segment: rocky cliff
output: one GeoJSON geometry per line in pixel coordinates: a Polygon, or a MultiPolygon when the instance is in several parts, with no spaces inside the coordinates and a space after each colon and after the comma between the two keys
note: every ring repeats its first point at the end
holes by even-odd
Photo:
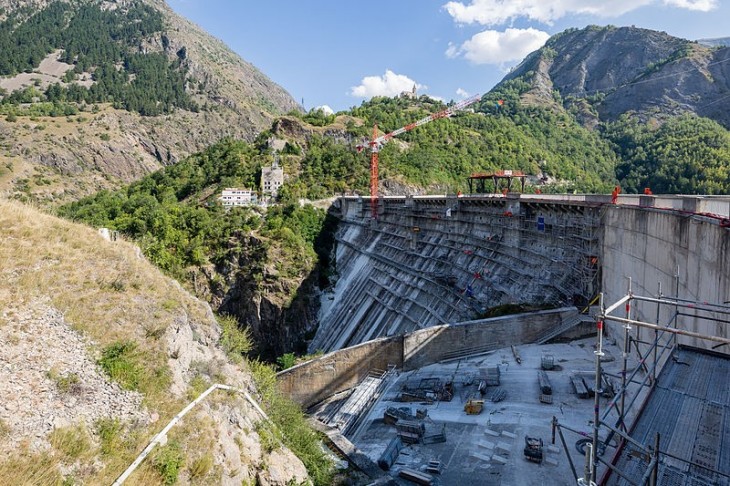
{"type": "Polygon", "coordinates": [[[503,80],[502,84],[515,80],[527,81],[530,86],[529,93],[546,103],[553,102],[553,91],[559,93],[567,107],[577,108],[584,122],[591,124],[597,121],[613,121],[625,112],[634,112],[644,116],[673,116],[688,112],[712,119],[730,128],[730,113],[727,109],[727,93],[730,88],[730,47],[709,47],[696,42],[673,37],[665,33],[632,27],[600,27],[592,26],[581,30],[571,29],[550,38],[544,47],[528,56],[520,65],[503,80]]]}

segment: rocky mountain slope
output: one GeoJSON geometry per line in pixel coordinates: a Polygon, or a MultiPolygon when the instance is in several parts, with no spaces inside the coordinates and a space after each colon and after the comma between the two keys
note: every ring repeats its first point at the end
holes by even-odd
{"type": "Polygon", "coordinates": [[[501,82],[502,86],[518,79],[529,84],[529,94],[544,102],[553,102],[553,91],[559,93],[566,106],[577,111],[586,125],[594,125],[599,121],[613,121],[626,112],[640,113],[645,119],[653,116],[659,118],[689,113],[712,119],[730,128],[730,112],[727,108],[730,85],[730,47],[709,47],[699,43],[673,37],[665,33],[632,27],[600,27],[592,26],[581,30],[571,29],[550,38],[544,47],[530,55],[501,82]]]}
{"type": "MultiPolygon", "coordinates": [[[[79,105],[80,112],[71,116],[48,116],[29,113],[26,104],[16,117],[0,115],[0,191],[37,200],[68,201],[104,188],[117,187],[165,165],[170,164],[227,136],[251,140],[278,115],[300,108],[287,92],[220,42],[192,23],[174,13],[163,0],[84,1],[67,3],[75,7],[99,5],[101,10],[124,16],[130,8],[150,7],[161,14],[164,28],[133,42],[132,49],[144,55],[161,53],[185,75],[185,93],[194,109],[177,108],[158,116],[142,116],[137,112],[120,109],[117,103],[97,103],[93,106],[79,105]]],[[[36,88],[40,93],[55,82],[64,87],[76,84],[88,87],[94,83],[94,66],[71,81],[67,75],[75,66],[59,61],[64,53],[63,46],[57,45],[32,71],[5,75],[0,80],[0,97],[28,88],[36,88]]],[[[0,0],[0,23],[17,14],[22,21],[33,15],[40,15],[56,3],[49,0],[0,0]]],[[[18,35],[18,27],[7,27],[11,40],[18,35]]],[[[31,105],[43,102],[44,96],[33,98],[31,105]]]]}
{"type": "MultiPolygon", "coordinates": [[[[0,478],[7,484],[111,484],[161,428],[190,401],[213,383],[225,383],[259,395],[246,366],[232,361],[235,340],[229,327],[218,325],[208,306],[188,295],[175,281],[165,277],[142,257],[137,247],[122,241],[107,241],[90,228],[48,216],[19,203],[0,200],[0,395],[0,478]]],[[[171,484],[174,478],[184,484],[298,484],[308,478],[302,462],[275,438],[274,432],[253,405],[238,395],[219,391],[212,394],[169,432],[167,444],[159,447],[133,476],[134,484],[171,484]]]]}

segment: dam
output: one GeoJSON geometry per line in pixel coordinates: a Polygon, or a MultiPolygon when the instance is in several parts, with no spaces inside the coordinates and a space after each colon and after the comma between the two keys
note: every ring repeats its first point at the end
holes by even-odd
{"type": "Polygon", "coordinates": [[[545,484],[570,484],[586,471],[589,480],[602,484],[643,484],[655,477],[655,484],[730,484],[730,385],[728,371],[730,298],[730,197],[623,195],[614,203],[609,195],[502,195],[387,197],[378,199],[377,218],[373,218],[369,199],[341,197],[330,210],[339,220],[335,249],[336,275],[332,288],[323,294],[318,330],[308,349],[326,354],[278,374],[279,388],[305,407],[336,437],[372,465],[402,440],[418,435],[404,456],[396,454],[389,475],[404,484],[421,474],[446,484],[482,477],[485,484],[511,484],[515,480],[532,478],[545,484]],[[522,440],[538,437],[547,444],[537,467],[522,457],[522,440]],[[382,423],[393,421],[393,413],[404,423],[421,425],[408,432],[382,423]],[[475,416],[464,411],[478,401],[486,412],[475,416]],[[552,382],[551,394],[541,393],[543,379],[552,382]],[[448,447],[430,443],[424,437],[439,437],[448,447]],[[495,374],[502,377],[502,385],[486,385],[495,374]],[[596,446],[598,454],[586,453],[586,442],[596,446]]]}

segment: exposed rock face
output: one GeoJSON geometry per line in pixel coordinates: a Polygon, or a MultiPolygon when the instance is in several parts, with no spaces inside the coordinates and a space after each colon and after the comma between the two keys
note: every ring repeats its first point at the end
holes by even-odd
{"type": "MultiPolygon", "coordinates": [[[[550,103],[553,89],[557,90],[564,99],[570,97],[591,100],[601,120],[614,120],[624,113],[631,111],[646,115],[674,115],[690,112],[710,118],[730,128],[730,113],[722,101],[730,87],[730,47],[711,48],[686,40],[670,36],[665,33],[631,27],[592,27],[579,30],[570,30],[552,37],[543,48],[528,56],[503,82],[518,78],[528,79],[533,86],[529,93],[550,103]]],[[[584,120],[589,126],[591,122],[590,117],[584,120]]]]}
{"type": "Polygon", "coordinates": [[[307,332],[315,328],[319,302],[318,273],[312,261],[310,274],[282,276],[276,269],[277,257],[269,242],[254,236],[247,236],[240,239],[241,251],[236,255],[217,268],[206,268],[196,280],[205,281],[205,285],[197,285],[196,290],[201,297],[205,297],[219,313],[234,316],[241,324],[251,330],[253,339],[257,346],[256,353],[270,361],[296,347],[300,351],[304,350],[303,341],[307,332]]]}
{"type": "Polygon", "coordinates": [[[115,417],[122,421],[140,421],[148,424],[151,416],[141,407],[142,397],[139,393],[122,390],[118,384],[110,381],[85,351],[90,343],[66,322],[62,313],[45,302],[37,301],[21,307],[5,309],[0,314],[0,318],[11,323],[0,335],[0,396],[4,397],[0,412],[0,418],[12,431],[7,435],[9,447],[16,448],[23,440],[30,440],[31,447],[36,450],[46,447],[46,435],[56,428],[72,426],[81,421],[92,423],[100,418],[115,417]]]}

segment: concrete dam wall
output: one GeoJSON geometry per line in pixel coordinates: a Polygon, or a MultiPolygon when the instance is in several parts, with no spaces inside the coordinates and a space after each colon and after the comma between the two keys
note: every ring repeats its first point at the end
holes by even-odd
{"type": "Polygon", "coordinates": [[[318,333],[310,345],[310,351],[333,351],[381,337],[397,336],[425,328],[477,319],[491,308],[506,304],[520,304],[553,307],[586,303],[599,289],[600,224],[605,196],[576,200],[541,198],[528,199],[518,195],[503,197],[427,197],[381,198],[378,220],[371,219],[369,202],[359,198],[340,198],[337,208],[341,222],[337,233],[336,260],[337,280],[332,292],[324,295],[318,333]]]}
{"type": "MultiPolygon", "coordinates": [[[[660,290],[664,297],[719,304],[730,302],[730,221],[707,216],[705,212],[687,211],[681,208],[695,209],[692,198],[686,198],[673,205],[681,210],[654,209],[650,204],[642,207],[620,206],[612,207],[604,214],[601,258],[602,272],[602,290],[607,305],[627,294],[630,277],[633,295],[657,297],[660,290]]],[[[684,329],[702,334],[729,337],[730,324],[701,319],[688,314],[710,316],[729,322],[730,316],[704,312],[681,313],[674,322],[675,308],[664,305],[657,315],[657,305],[643,302],[632,310],[632,318],[665,325],[676,325],[684,329]]],[[[712,343],[694,338],[680,337],[678,343],[706,349],[712,347],[712,343]]],[[[726,219],[730,211],[730,203],[715,201],[713,209],[726,219]]],[[[609,328],[618,339],[622,341],[622,332],[615,323],[609,328]]],[[[721,346],[718,351],[730,353],[728,346],[721,346]]]]}
{"type": "MultiPolygon", "coordinates": [[[[574,325],[575,308],[471,321],[487,307],[507,303],[568,304],[585,301],[602,291],[607,305],[627,294],[631,277],[633,294],[656,296],[661,283],[663,295],[717,303],[730,302],[730,198],[622,196],[616,206],[606,196],[519,196],[514,197],[422,198],[381,198],[378,221],[371,221],[369,202],[358,198],[340,198],[337,210],[342,221],[337,236],[337,270],[340,276],[333,291],[324,295],[320,329],[310,349],[326,349],[329,354],[278,374],[280,388],[306,407],[357,384],[372,370],[393,366],[406,370],[457,357],[462,353],[478,352],[516,344],[530,343],[574,325]]],[[[730,325],[682,316],[678,324],[698,332],[728,337],[730,325]]],[[[634,318],[667,325],[673,317],[671,309],[656,314],[656,306],[642,305],[632,309],[634,318]]],[[[703,348],[712,347],[712,343],[684,337],[679,342],[703,348]]],[[[623,330],[613,323],[607,329],[609,336],[622,342],[623,330]]],[[[578,334],[595,328],[595,324],[583,325],[578,334]]],[[[729,353],[727,346],[715,350],[729,353]]]]}

